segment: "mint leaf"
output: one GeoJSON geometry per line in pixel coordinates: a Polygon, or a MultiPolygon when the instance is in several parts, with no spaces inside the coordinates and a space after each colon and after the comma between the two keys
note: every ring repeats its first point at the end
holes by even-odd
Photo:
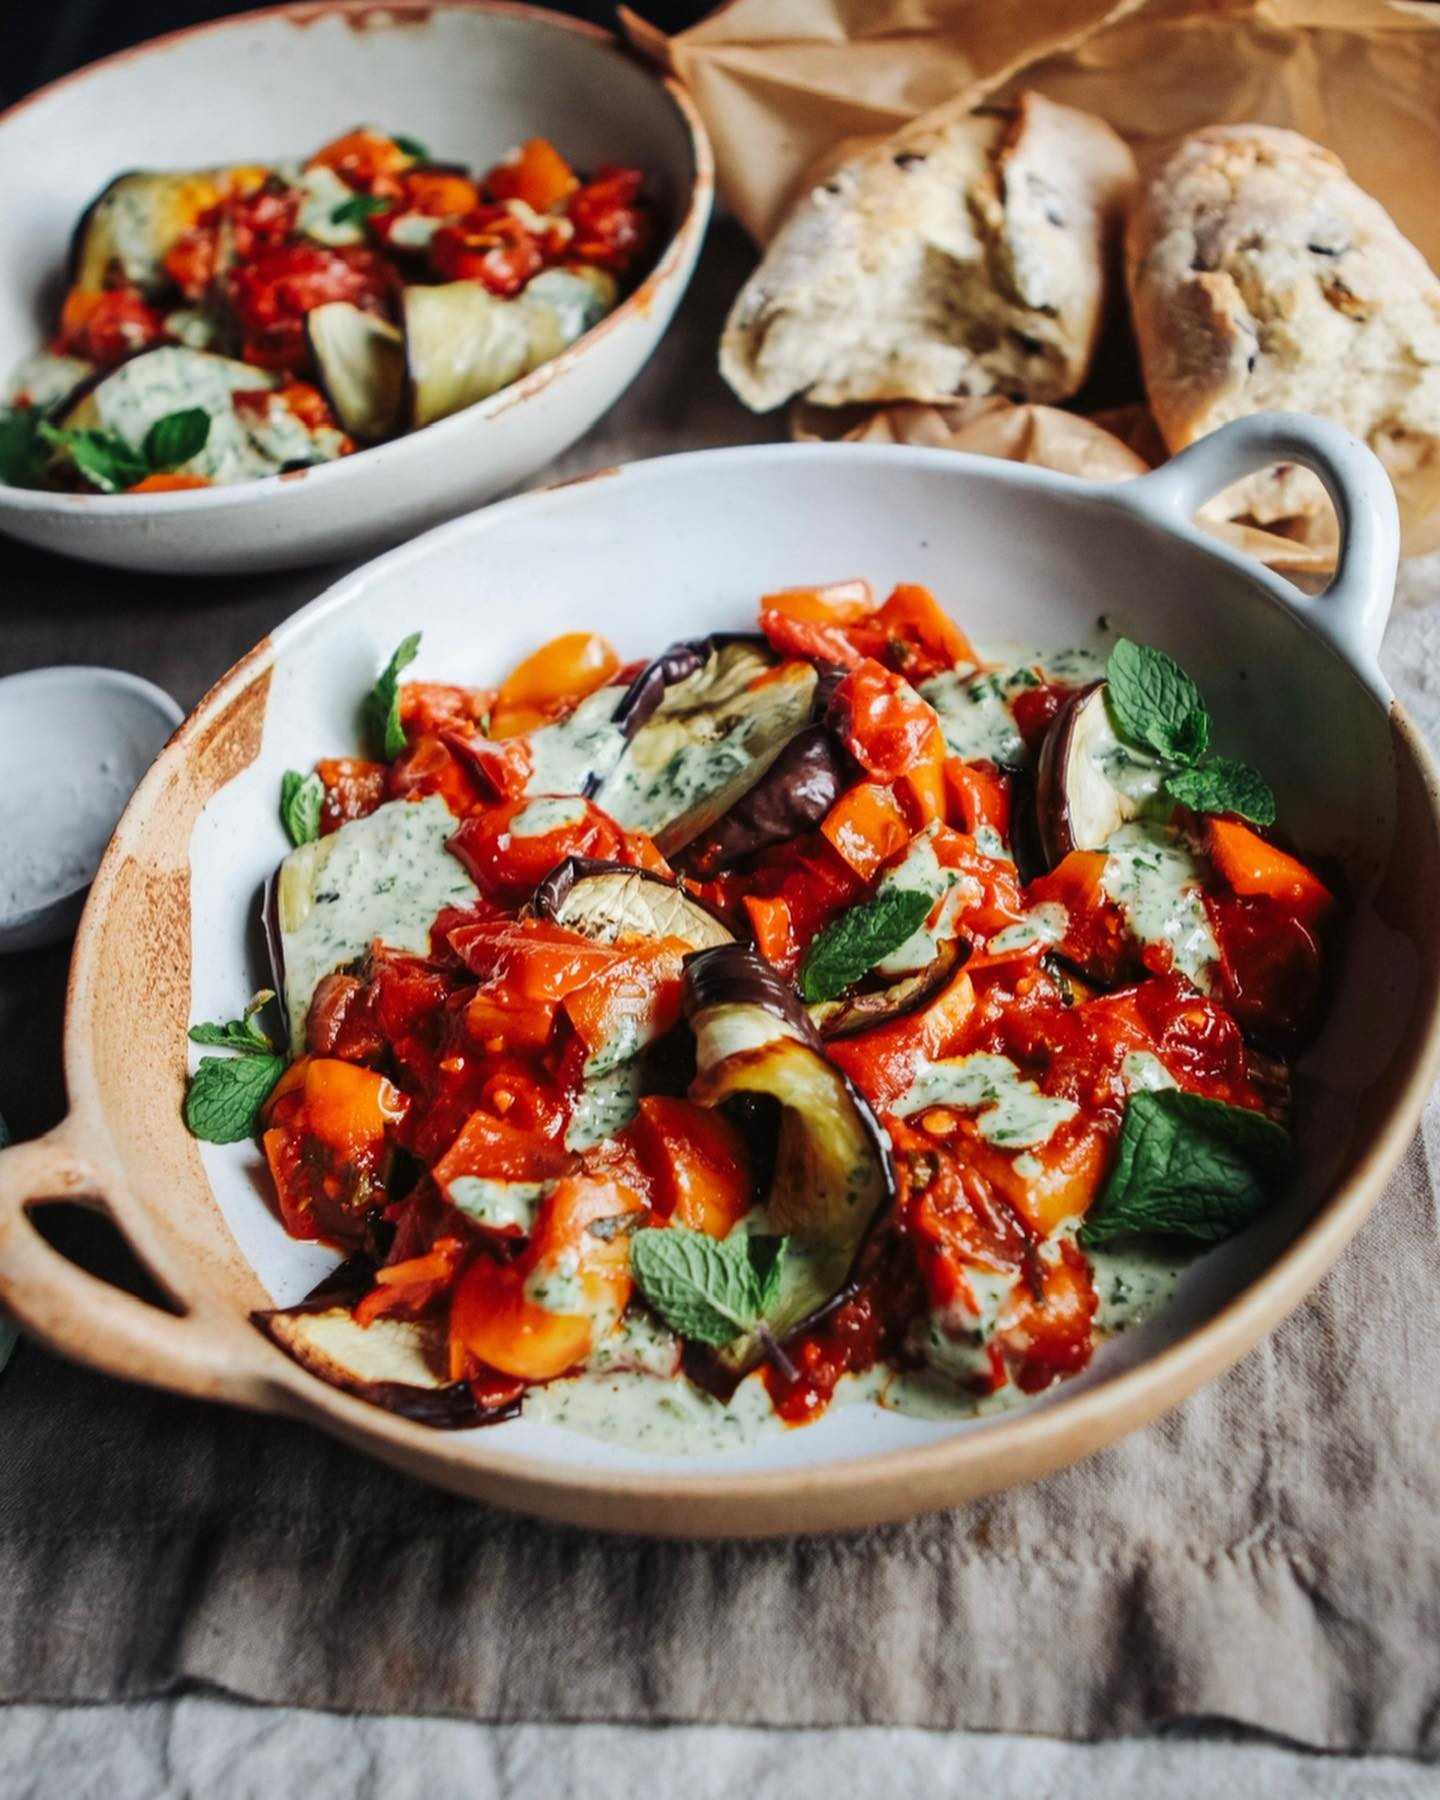
{"type": "Polygon", "coordinates": [[[783,1260],[788,1241],[786,1237],[754,1234],[747,1237],[746,1244],[752,1272],[756,1281],[757,1315],[763,1316],[778,1294],[783,1268],[783,1260]]]}
{"type": "Polygon", "coordinates": [[[106,492],[119,492],[134,486],[152,471],[144,455],[115,433],[94,429],[62,429],[42,420],[37,434],[46,443],[68,455],[78,470],[95,486],[106,492]]]}
{"type": "Polygon", "coordinates": [[[739,1236],[718,1240],[703,1233],[674,1225],[637,1232],[631,1247],[631,1271],[644,1299],[679,1336],[717,1346],[727,1344],[753,1327],[762,1308],[761,1287],[749,1249],[750,1239],[739,1236]]]}
{"type": "Polygon", "coordinates": [[[1115,1163],[1103,1192],[1084,1220],[1079,1240],[1086,1245],[1142,1233],[1166,1233],[1216,1243],[1242,1229],[1270,1202],[1275,1184],[1287,1173],[1291,1158],[1290,1135],[1262,1114],[1175,1089],[1134,1092],[1128,1101],[1115,1163]]]}
{"type": "Polygon", "coordinates": [[[155,421],[146,433],[142,452],[151,472],[163,472],[171,470],[194,457],[206,446],[211,428],[211,416],[204,408],[194,407],[168,414],[155,421]]]}
{"type": "Polygon", "coordinates": [[[932,895],[906,889],[890,889],[868,902],[850,908],[821,932],[812,943],[800,971],[800,988],[805,1001],[812,1003],[835,998],[911,937],[924,921],[934,904],[932,895]]]}
{"type": "Polygon", "coordinates": [[[282,775],[280,807],[281,820],[293,844],[298,846],[314,841],[319,837],[325,792],[323,784],[316,773],[303,776],[297,771],[288,770],[282,775]]]}
{"type": "Polygon", "coordinates": [[[430,153],[426,146],[415,139],[398,134],[392,134],[391,142],[405,154],[420,162],[429,162],[430,153]]]}
{"type": "Polygon", "coordinates": [[[192,1041],[204,1045],[224,1046],[248,1054],[274,1054],[275,1044],[255,1023],[255,1017],[275,996],[273,990],[261,990],[251,1001],[240,1019],[223,1022],[203,1022],[190,1028],[188,1035],[192,1041]]]}
{"type": "Polygon", "coordinates": [[[389,763],[406,749],[406,738],[400,721],[399,702],[399,675],[416,657],[422,636],[418,632],[406,637],[397,648],[369,695],[366,706],[369,729],[376,754],[389,763]]]}
{"type": "Polygon", "coordinates": [[[40,476],[43,459],[39,428],[40,414],[34,408],[21,408],[0,416],[0,483],[15,486],[28,486],[34,484],[40,476]]]}
{"type": "Polygon", "coordinates": [[[356,193],[337,205],[330,213],[330,223],[337,226],[352,225],[363,225],[369,216],[392,209],[392,202],[368,194],[356,193]]]}
{"type": "Polygon", "coordinates": [[[1259,773],[1245,763],[1213,755],[1198,767],[1179,771],[1165,778],[1165,790],[1171,798],[1197,812],[1213,814],[1233,814],[1261,826],[1273,825],[1276,815],[1276,805],[1272,791],[1259,773]]]}
{"type": "Polygon", "coordinates": [[[1167,760],[1188,767],[1200,761],[1208,745],[1209,720],[1200,691],[1191,678],[1166,653],[1121,637],[1112,649],[1107,664],[1107,697],[1112,718],[1121,735],[1132,743],[1152,750],[1167,760]]]}
{"type": "Polygon", "coordinates": [[[229,1144],[253,1136],[263,1104],[287,1065],[283,1056],[256,1053],[233,1058],[203,1057],[190,1082],[184,1105],[185,1124],[195,1137],[216,1144],[229,1144]]]}

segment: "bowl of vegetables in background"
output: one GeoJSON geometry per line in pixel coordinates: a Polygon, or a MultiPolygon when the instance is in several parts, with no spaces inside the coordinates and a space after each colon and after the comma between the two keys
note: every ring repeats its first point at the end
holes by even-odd
{"type": "MultiPolygon", "coordinates": [[[[671,458],[504,503],[389,554],[287,621],[219,684],[146,777],[101,868],[77,945],[66,1037],[72,1114],[49,1138],[0,1154],[0,1298],[46,1342],[118,1375],[310,1420],[431,1480],[555,1518],[626,1530],[754,1535],[865,1524],[961,1501],[1061,1466],[1149,1420],[1228,1366],[1305,1296],[1363,1220],[1411,1138],[1440,1050],[1440,809],[1430,757],[1391,700],[1374,660],[1394,581],[1396,514],[1384,474],[1363,447],[1323,422],[1273,415],[1228,427],[1151,475],[1106,491],[1034,468],[917,449],[767,446],[671,458]],[[1150,977],[1169,995],[1161,1052],[1185,1093],[1177,1100],[1143,1054],[1100,1155],[1059,1169],[1087,1192],[1092,1232],[1034,1231],[1033,1318],[997,1345],[1020,1390],[1005,1410],[906,1408],[875,1392],[787,1414],[753,1437],[635,1440],[597,1420],[537,1406],[594,1347],[571,1291],[636,1294],[686,1342],[686,1369],[771,1384],[854,1295],[878,1222],[916,1200],[917,1168],[1006,1096],[936,1087],[916,1114],[870,1052],[878,1034],[923,1027],[1016,956],[1075,1005],[1123,1014],[1150,977]],[[517,935],[557,940],[598,971],[629,922],[660,956],[680,946],[694,1073],[630,1142],[642,1164],[770,1068],[781,1149],[754,1162],[762,1231],[718,1238],[698,1212],[589,1196],[573,1218],[597,1263],[545,1269],[541,1225],[577,1194],[566,1142],[549,1199],[485,1179],[477,1155],[504,1130],[444,1100],[459,1138],[422,1178],[474,1215],[428,1247],[402,1218],[354,1286],[354,1177],[388,1179],[364,1134],[418,1105],[412,1072],[437,1053],[426,1006],[484,1026],[470,1056],[499,1057],[525,1010],[473,981],[517,935]],[[1205,536],[1190,519],[1210,494],[1279,457],[1317,470],[1345,520],[1346,544],[1332,589],[1315,599],[1205,536]],[[1214,871],[1214,928],[1240,981],[1186,1007],[1200,874],[1187,875],[1179,931],[1145,929],[1142,964],[1112,963],[1114,902],[1133,924],[1148,908],[1134,827],[1160,793],[1214,871]],[[368,1004],[354,883],[406,929],[448,907],[449,961],[425,926],[397,950],[463,987],[424,1000],[408,1048],[344,1049],[368,1004]],[[1158,1229],[1190,1240],[1174,1296],[1123,1333],[1067,1337],[1092,1240],[1158,1229]],[[168,1315],[98,1283],[49,1247],[28,1212],[66,1195],[104,1205],[182,1314],[168,1315]],[[800,874],[847,863],[845,902],[817,932],[794,884],[746,886],[777,834],[800,837],[800,874]],[[923,900],[929,863],[971,869],[998,909],[962,945],[898,946],[900,930],[941,935],[949,887],[923,900]],[[607,639],[585,699],[552,724],[550,679],[578,625],[607,639]],[[1023,877],[1028,927],[1057,906],[1096,930],[1043,943],[1005,923],[1023,877]],[[264,949],[264,918],[279,936],[289,1031],[246,997],[277,982],[264,949]],[[1196,1088],[1192,1069],[1245,1033],[1238,1086],[1196,1088]],[[556,1300],[559,1337],[517,1344],[505,1321],[556,1300]],[[1125,878],[1087,912],[1107,842],[1125,878]],[[1245,962],[1248,926],[1269,921],[1278,953],[1245,962]],[[439,1362],[409,1331],[440,1304],[439,1362]],[[523,1355],[528,1393],[501,1392],[523,1355]],[[983,648],[977,670],[947,613],[983,648]],[[1119,694],[1094,711],[1096,670],[1119,694]],[[911,726],[941,722],[909,758],[911,726]]],[[[1047,1175],[1040,1135],[979,1145],[986,1182],[1047,1175]]],[[[599,979],[582,1008],[547,1016],[532,1050],[568,1055],[606,1009],[599,979]]],[[[1086,1123],[1084,1098],[1014,1085],[1025,1131],[1086,1123]]],[[[515,1061],[477,1074],[519,1092],[515,1061]]],[[[734,1113],[708,1142],[734,1146],[734,1113]]]]}
{"type": "Polygon", "coordinates": [[[597,28],[518,7],[458,4],[395,12],[340,0],[219,20],[123,53],[50,86],[0,117],[0,168],[10,199],[0,223],[0,531],[87,560],[169,573],[244,572],[380,547],[511,487],[571,444],[626,388],[658,342],[691,275],[710,209],[712,175],[703,129],[679,87],[646,69],[597,28]]]}

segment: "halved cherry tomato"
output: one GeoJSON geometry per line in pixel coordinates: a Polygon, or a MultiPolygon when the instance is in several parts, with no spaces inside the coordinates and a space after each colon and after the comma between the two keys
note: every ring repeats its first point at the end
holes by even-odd
{"type": "Polygon", "coordinates": [[[624,273],[649,250],[654,234],[653,219],[639,198],[645,177],[639,169],[605,167],[568,197],[566,213],[576,229],[569,253],[576,259],[624,273]]]}
{"type": "Polygon", "coordinates": [[[1011,810],[1010,780],[992,764],[984,760],[968,762],[950,756],[944,762],[944,777],[949,811],[964,830],[973,836],[982,826],[991,828],[1006,840],[1009,835],[1011,810]]]}
{"type": "Polygon", "coordinates": [[[683,1098],[654,1095],[641,1098],[638,1115],[627,1133],[650,1180],[655,1210],[681,1225],[717,1238],[726,1236],[752,1204],[752,1175],[749,1154],[738,1132],[722,1115],[683,1098]]]}
{"type": "Polygon", "coordinates": [[[367,128],[357,128],[346,133],[324,146],[311,157],[307,167],[329,167],[352,187],[373,193],[397,194],[400,190],[399,177],[413,166],[417,159],[387,135],[367,128]]]}
{"type": "Polygon", "coordinates": [[[467,760],[457,756],[444,738],[422,736],[412,742],[390,767],[389,790],[392,798],[438,795],[457,818],[464,818],[483,798],[467,760]]]}
{"type": "Polygon", "coordinates": [[[1270,844],[1237,819],[1212,818],[1207,821],[1207,848],[1217,869],[1238,896],[1264,896],[1279,903],[1308,925],[1321,921],[1334,905],[1333,895],[1303,862],[1270,844]]]}
{"type": "Polygon", "coordinates": [[[164,341],[167,334],[160,316],[134,287],[99,290],[72,288],[62,307],[61,325],[55,348],[60,352],[84,358],[107,368],[143,349],[164,341]]]}
{"type": "Polygon", "coordinates": [[[880,868],[909,844],[912,833],[904,811],[888,787],[874,782],[859,782],[841,796],[819,828],[822,834],[861,881],[868,883],[880,868]]]}
{"type": "Polygon", "coordinates": [[[888,782],[909,774],[918,763],[934,761],[938,767],[944,759],[944,743],[937,714],[903,678],[868,657],[850,672],[836,691],[833,710],[845,721],[843,739],[847,748],[871,775],[888,782]]]}
{"type": "Polygon", "coordinates": [[[926,587],[901,583],[870,619],[855,640],[864,650],[914,682],[978,660],[971,643],[926,587]]]}
{"type": "Polygon", "coordinates": [[[517,798],[471,812],[450,842],[450,848],[487,895],[506,902],[528,894],[558,862],[571,855],[621,861],[667,873],[669,868],[644,833],[625,833],[604,813],[586,800],[545,797],[517,798]]]}
{"type": "Polygon", "coordinates": [[[457,217],[467,214],[481,204],[480,190],[472,180],[453,171],[412,167],[399,176],[402,210],[430,217],[457,217]]]}
{"type": "Polygon", "coordinates": [[[275,1181],[285,1227],[295,1237],[352,1240],[363,1229],[368,1212],[383,1201],[388,1129],[404,1119],[407,1100],[391,1082],[371,1070],[334,1058],[305,1057],[290,1065],[265,1104],[263,1145],[275,1181]]]}
{"type": "Polygon", "coordinates": [[[867,618],[875,609],[872,589],[867,581],[858,579],[814,587],[786,589],[764,596],[760,603],[761,613],[774,612],[791,619],[825,625],[847,626],[867,618]]]}
{"type": "Polygon", "coordinates": [[[1135,943],[1122,909],[1104,893],[1102,879],[1108,859],[1104,851],[1072,851],[1051,871],[1030,884],[1025,895],[1032,906],[1056,901],[1067,909],[1067,927],[1061,947],[1065,954],[1101,979],[1118,980],[1136,965],[1135,943]]]}
{"type": "Polygon", "coordinates": [[[1284,1051],[1303,1041],[1315,1023],[1322,995],[1322,950],[1314,928],[1294,908],[1294,897],[1278,899],[1264,893],[1206,896],[1206,903],[1220,953],[1220,981],[1226,1004],[1236,1020],[1257,1041],[1284,1051]]]}
{"type": "Polygon", "coordinates": [[[797,616],[793,611],[770,608],[759,613],[759,627],[772,647],[783,655],[799,657],[852,669],[860,664],[861,656],[841,624],[797,616]]]}
{"type": "Polygon", "coordinates": [[[482,980],[466,1010],[467,1029],[474,1042],[498,1048],[541,1048],[549,1041],[557,1008],[572,992],[606,975],[622,958],[615,948],[587,940],[542,920],[501,920],[461,927],[448,934],[452,949],[482,980]]]}
{"type": "Polygon", "coordinates": [[[483,188],[494,200],[518,199],[538,213],[548,212],[579,187],[578,177],[549,141],[541,137],[526,142],[507,158],[490,169],[483,179],[483,188]]]}
{"type": "Polygon", "coordinates": [[[553,1137],[485,1110],[472,1112],[458,1136],[432,1169],[433,1178],[443,1193],[457,1177],[478,1177],[498,1180],[541,1181],[555,1179],[574,1170],[578,1159],[553,1137]]]}
{"type": "Polygon", "coordinates": [[[377,809],[387,798],[389,770],[387,765],[356,759],[325,759],[315,766],[325,792],[321,823],[322,834],[333,831],[346,822],[366,816],[377,809]]]}
{"type": "Polygon", "coordinates": [[[556,637],[519,663],[501,683],[490,723],[490,736],[500,740],[527,731],[571,712],[577,704],[613,678],[620,666],[619,657],[606,638],[591,632],[573,632],[556,637]]]}
{"type": "Polygon", "coordinates": [[[411,682],[402,684],[399,690],[400,716],[405,728],[416,735],[439,735],[448,731],[471,732],[493,704],[494,694],[486,690],[432,682],[411,682]]]}
{"type": "Polygon", "coordinates": [[[589,1058],[611,1061],[657,1039],[680,1018],[682,964],[689,948],[681,938],[626,938],[614,945],[615,959],[590,979],[567,993],[562,1006],[589,1058]]]}
{"type": "Polygon", "coordinates": [[[562,1179],[541,1206],[530,1245],[520,1259],[502,1264],[483,1254],[471,1264],[457,1286],[451,1308],[452,1366],[456,1349],[501,1372],[533,1383],[553,1379],[587,1358],[599,1338],[613,1328],[630,1297],[629,1240],[625,1230],[590,1230],[644,1209],[639,1196],[618,1182],[575,1176],[562,1179]]]}
{"type": "Polygon", "coordinates": [[[1025,1393],[1038,1393],[1064,1375],[1073,1373],[1086,1366],[1091,1354],[1093,1321],[1098,1305],[1089,1261],[1071,1240],[1058,1240],[1059,1253],[1054,1261],[1035,1257],[997,1323],[997,1339],[1017,1386],[1025,1393]]]}
{"type": "Polygon", "coordinates": [[[796,943],[789,903],[784,897],[765,898],[755,895],[744,895],[742,903],[749,920],[756,947],[762,956],[783,973],[790,974],[798,961],[799,950],[796,943]]]}
{"type": "Polygon", "coordinates": [[[175,492],[205,489],[215,485],[210,478],[202,475],[174,471],[150,474],[123,491],[132,494],[175,492]]]}

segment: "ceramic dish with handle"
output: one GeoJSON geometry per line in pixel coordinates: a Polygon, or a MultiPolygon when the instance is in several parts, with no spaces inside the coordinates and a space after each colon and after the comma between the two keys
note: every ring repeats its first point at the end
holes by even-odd
{"type": "Polygon", "coordinates": [[[1366,1214],[1410,1138],[1437,1058],[1440,811],[1430,758],[1389,698],[1374,660],[1394,581],[1394,503],[1380,467],[1345,434],[1308,420],[1268,416],[1229,427],[1152,475],[1104,490],[1037,469],[922,450],[842,446],[756,448],[681,456],[514,500],[436,532],[355,574],[279,629],[217,685],[160,758],[127,812],[97,880],[77,947],[67,1023],[71,1116],[49,1137],[0,1156],[0,1298],[44,1341],[118,1375],[311,1420],[435,1482],[553,1517],[612,1528],[679,1533],[756,1534],[862,1525],[956,1502],[1044,1473],[1142,1424],[1230,1364],[1306,1295],[1366,1214]],[[1100,1351],[1088,1373],[1009,1415],[968,1420],[915,1418],[860,1403],[717,1458],[650,1455],[525,1419],[441,1434],[329,1386],[263,1336],[251,1313],[299,1300],[336,1260],[331,1252],[291,1241],[266,1203],[254,1146],[199,1146],[181,1122],[190,1020],[227,1016],[264,970],[252,929],[259,889],[285,848],[273,807],[281,773],[354,736],[354,708],[402,628],[426,633],[419,674],[452,671],[492,680],[538,642],[578,623],[604,630],[624,657],[650,648],[657,616],[695,634],[744,624],[759,592],[862,573],[878,585],[916,579],[950,602],[983,641],[1086,643],[1102,611],[1113,628],[1169,651],[1199,679],[1227,747],[1265,769],[1297,844],[1340,860],[1356,902],[1326,1024],[1296,1075],[1300,1178],[1261,1222],[1193,1267],[1166,1311],[1100,1351]],[[1280,457],[1317,470],[1340,509],[1346,545],[1332,589],[1314,600],[1208,538],[1190,522],[1195,509],[1236,477],[1280,457]],[[182,1312],[172,1317],[95,1282],[45,1243],[28,1213],[56,1197],[103,1206],[182,1312]]]}
{"type": "Polygon", "coordinates": [[[0,364],[10,370],[44,338],[63,292],[70,233],[89,202],[123,171],[207,168],[293,158],[361,123],[423,133],[433,156],[479,169],[528,139],[550,138],[580,170],[621,163],[642,170],[657,222],[656,260],[637,288],[585,336],[491,396],[438,422],[332,461],[226,487],[129,495],[54,492],[0,485],[0,531],[90,561],[167,573],[245,573],[374,549],[447,518],[517,483],[573,443],[628,386],[656,346],[690,278],[709,216],[712,186],[709,150],[695,111],[677,85],[652,73],[597,28],[522,6],[494,3],[377,7],[360,0],[317,0],[202,25],[107,59],[41,91],[0,117],[0,180],[8,197],[0,221],[0,364]]]}

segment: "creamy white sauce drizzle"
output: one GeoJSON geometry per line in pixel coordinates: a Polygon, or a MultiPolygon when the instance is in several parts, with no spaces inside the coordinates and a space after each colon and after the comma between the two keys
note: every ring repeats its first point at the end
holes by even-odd
{"type": "Polygon", "coordinates": [[[1087,1252],[1091,1263],[1098,1302],[1096,1325],[1101,1332],[1111,1334],[1133,1327],[1153,1317],[1169,1302],[1188,1264],[1170,1251],[1139,1242],[1122,1249],[1103,1247],[1087,1252]]]}
{"type": "Polygon", "coordinates": [[[613,722],[614,711],[627,689],[616,685],[599,689],[580,703],[565,719],[531,732],[527,739],[533,768],[526,784],[525,795],[577,795],[583,793],[588,780],[602,781],[614,768],[625,748],[624,730],[613,722]]]}
{"type": "Polygon", "coordinates": [[[299,232],[317,242],[330,247],[356,246],[364,243],[366,234],[362,223],[356,220],[337,222],[333,216],[336,211],[357,197],[356,193],[329,165],[317,164],[300,171],[294,178],[303,195],[298,211],[296,223],[299,232]]]}
{"type": "Polygon", "coordinates": [[[586,1078],[575,1100],[565,1136],[566,1148],[578,1152],[599,1143],[623,1130],[637,1114],[640,1094],[640,1071],[634,1063],[623,1063],[586,1078]]]}
{"type": "Polygon", "coordinates": [[[1209,991],[1219,952],[1198,887],[1205,872],[1180,833],[1155,822],[1137,820],[1121,827],[1105,847],[1108,859],[1100,881],[1104,893],[1119,906],[1133,935],[1141,944],[1169,944],[1175,966],[1203,991],[1209,991]]]}
{"type": "Polygon", "coordinates": [[[885,872],[877,885],[876,894],[897,890],[925,893],[937,902],[924,922],[909,938],[875,966],[881,974],[898,975],[926,968],[935,960],[941,943],[955,938],[959,916],[982,897],[980,885],[972,876],[940,864],[934,846],[940,827],[933,822],[913,839],[898,862],[885,872]]]}
{"type": "Polygon", "coordinates": [[[303,1046],[304,1024],[312,994],[321,977],[362,957],[376,938],[402,952],[429,953],[431,924],[443,908],[469,904],[479,890],[446,847],[456,825],[443,799],[433,795],[421,801],[394,801],[289,854],[280,872],[279,911],[284,953],[287,1008],[296,1042],[303,1046]]]}
{"type": "Polygon", "coordinates": [[[920,693],[936,710],[949,753],[969,761],[985,759],[1006,767],[1025,767],[1032,760],[1015,723],[1013,702],[1024,689],[1050,682],[1084,685],[1103,676],[1103,658],[1082,648],[1030,652],[1007,647],[986,658],[998,666],[978,669],[966,666],[934,677],[920,686],[920,693]]]}
{"type": "Polygon", "coordinates": [[[1067,909],[1059,902],[1046,902],[1028,910],[1023,919],[1003,929],[988,940],[986,947],[991,954],[1003,954],[1028,948],[1037,943],[1053,944],[1062,942],[1068,929],[1069,917],[1067,909]]]}
{"type": "Polygon", "coordinates": [[[1134,1051],[1127,1054],[1122,1061],[1121,1072],[1122,1081],[1127,1093],[1139,1090],[1156,1091],[1175,1088],[1177,1084],[1164,1065],[1155,1055],[1146,1051],[1134,1051]]]}
{"type": "Polygon", "coordinates": [[[512,819],[509,826],[510,835],[516,837],[543,836],[560,829],[583,822],[586,816],[586,802],[577,796],[551,796],[534,800],[512,819]]]}
{"type": "Polygon", "coordinates": [[[1075,1116],[1079,1108],[1071,1101],[1043,1094],[1035,1083],[1025,1078],[1008,1058],[984,1052],[932,1062],[922,1060],[907,1090],[889,1110],[904,1118],[936,1105],[977,1110],[976,1126],[982,1139],[1004,1149],[1033,1148],[1045,1144],[1059,1126],[1075,1116]]]}
{"type": "Polygon", "coordinates": [[[447,1199],[476,1223],[498,1232],[513,1232],[526,1237],[531,1233],[540,1201],[551,1191],[555,1183],[514,1181],[472,1176],[460,1176],[451,1180],[444,1190],[447,1199]]]}

